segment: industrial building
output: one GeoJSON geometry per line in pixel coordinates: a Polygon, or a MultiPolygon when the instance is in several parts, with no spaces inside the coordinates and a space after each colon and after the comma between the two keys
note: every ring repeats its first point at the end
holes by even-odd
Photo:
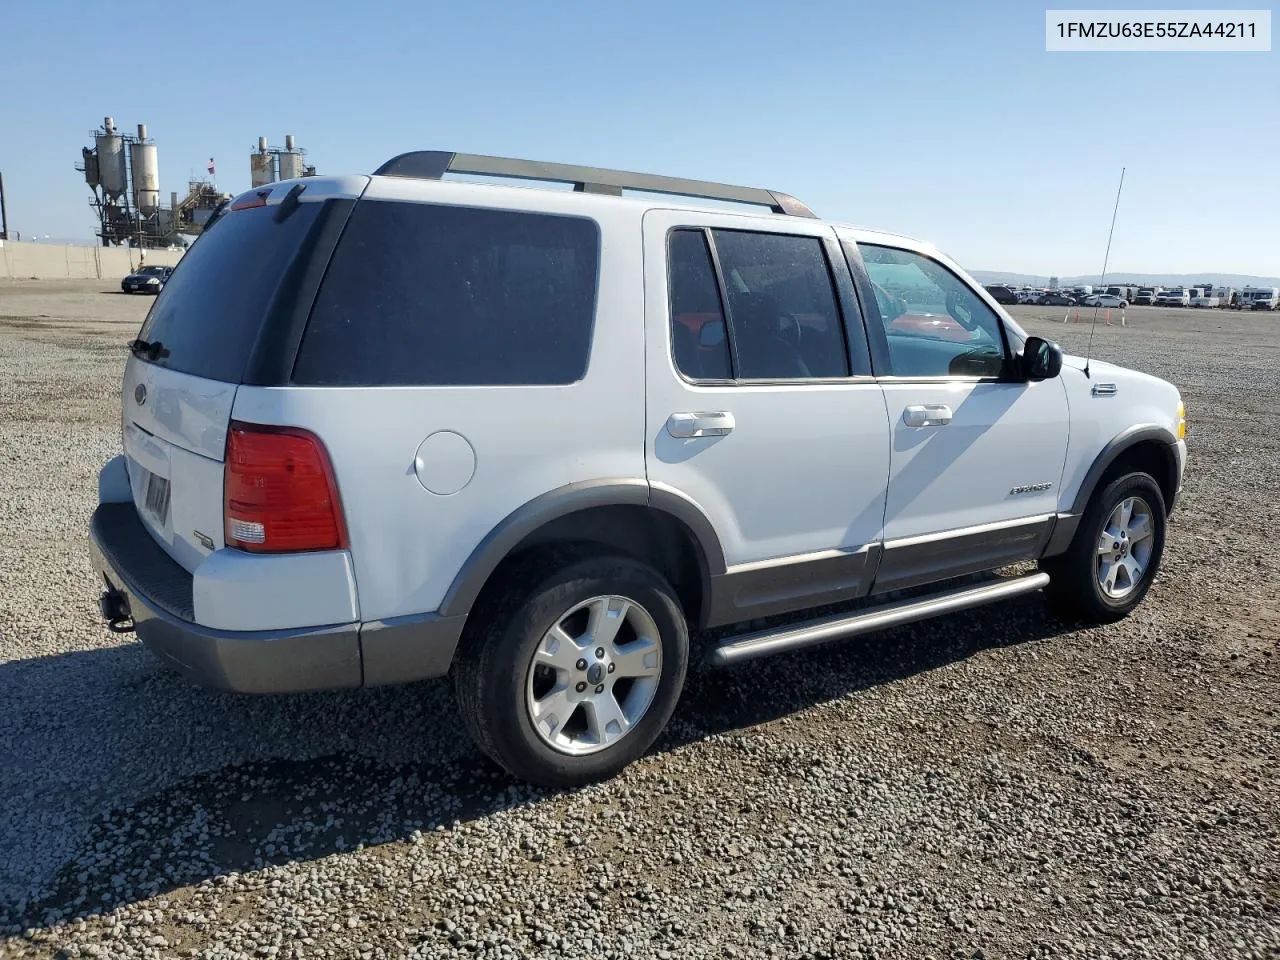
{"type": "Polygon", "coordinates": [[[293,135],[286,135],[284,148],[268,147],[267,137],[259,137],[257,150],[250,155],[251,187],[258,187],[272,182],[316,175],[315,166],[307,166],[304,161],[305,151],[297,147],[293,135]]]}
{"type": "Polygon", "coordinates": [[[136,136],[123,134],[116,127],[112,117],[106,116],[101,128],[92,132],[93,146],[82,148],[82,163],[75,168],[82,172],[93,196],[90,202],[99,222],[98,236],[103,246],[166,247],[181,244],[181,235],[195,235],[224,198],[210,181],[190,180],[185,197],[180,201],[176,191],[170,193],[170,205],[161,206],[158,148],[154,140],[148,138],[146,124],[138,124],[136,136]]]}
{"type": "MultiPolygon", "coordinates": [[[[197,234],[228,195],[220,192],[211,179],[189,179],[185,196],[180,199],[177,191],[170,192],[170,205],[162,206],[157,143],[148,137],[146,124],[138,124],[136,136],[120,133],[111,116],[105,117],[101,128],[92,132],[93,146],[82,147],[82,161],[77,167],[93,194],[90,203],[100,224],[96,233],[103,246],[162,248],[185,244],[185,239],[197,234]]],[[[250,154],[251,185],[256,187],[275,181],[315,175],[315,167],[304,164],[305,151],[297,147],[293,135],[286,135],[284,148],[268,146],[266,137],[259,137],[257,150],[250,154]]]]}

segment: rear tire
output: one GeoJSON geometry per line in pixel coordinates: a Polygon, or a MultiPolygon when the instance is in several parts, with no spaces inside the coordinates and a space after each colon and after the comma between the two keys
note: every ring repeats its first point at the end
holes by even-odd
{"type": "Polygon", "coordinates": [[[1158,484],[1149,474],[1134,472],[1113,479],[1089,503],[1072,542],[1065,554],[1042,561],[1041,566],[1052,578],[1045,591],[1051,605],[1062,617],[1106,624],[1124,618],[1143,601],[1156,575],[1163,553],[1166,529],[1166,506],[1158,484]]]}
{"type": "Polygon", "coordinates": [[[673,589],[657,571],[634,559],[615,555],[588,556],[551,550],[528,558],[502,576],[485,608],[474,612],[454,667],[455,694],[464,724],[478,748],[514,776],[546,787],[572,787],[612,777],[642,755],[663,731],[681,694],[687,668],[689,641],[687,625],[673,589]]]}

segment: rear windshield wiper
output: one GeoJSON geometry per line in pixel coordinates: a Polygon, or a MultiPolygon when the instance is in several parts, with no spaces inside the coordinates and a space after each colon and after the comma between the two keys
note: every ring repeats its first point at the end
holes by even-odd
{"type": "Polygon", "coordinates": [[[141,339],[135,339],[128,344],[133,355],[151,362],[170,356],[170,351],[162,346],[161,340],[149,341],[141,339]]]}

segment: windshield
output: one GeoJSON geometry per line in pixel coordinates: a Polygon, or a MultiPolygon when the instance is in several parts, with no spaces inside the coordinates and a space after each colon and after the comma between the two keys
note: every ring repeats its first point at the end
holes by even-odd
{"type": "Polygon", "coordinates": [[[166,268],[162,266],[145,266],[140,268],[137,272],[139,275],[160,276],[164,274],[166,268]]]}

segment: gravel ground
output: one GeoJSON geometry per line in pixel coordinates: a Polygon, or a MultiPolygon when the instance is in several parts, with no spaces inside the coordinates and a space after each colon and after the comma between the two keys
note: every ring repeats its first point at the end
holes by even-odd
{"type": "MultiPolygon", "coordinates": [[[[124,350],[148,305],[90,283],[0,283],[0,516],[0,799],[0,956],[67,957],[904,957],[1280,957],[1280,669],[1280,564],[1272,542],[1280,519],[1280,320],[1273,316],[1134,308],[1124,326],[1098,327],[1094,354],[1174,380],[1188,398],[1193,456],[1159,580],[1141,610],[1120,625],[1087,629],[1048,618],[1037,596],[823,650],[694,676],[670,730],[654,751],[615,781],[568,794],[530,789],[499,774],[464,742],[446,684],[283,698],[236,697],[197,690],[158,666],[138,644],[99,625],[85,536],[97,467],[118,449],[117,391],[124,350]]],[[[1031,329],[1081,351],[1089,329],[1052,308],[1014,308],[1031,329]]]]}

